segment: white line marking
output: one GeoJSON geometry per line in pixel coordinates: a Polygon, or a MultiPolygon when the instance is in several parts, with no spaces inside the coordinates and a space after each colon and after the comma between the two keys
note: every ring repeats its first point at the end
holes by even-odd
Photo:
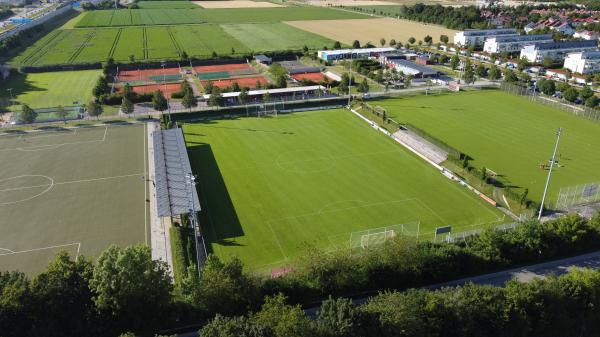
{"type": "MultiPolygon", "coordinates": [[[[52,249],[77,245],[80,247],[81,243],[77,242],[76,243],[64,244],[38,248],[30,249],[28,250],[16,251],[8,253],[4,253],[0,254],[0,256],[12,255],[17,254],[26,253],[44,250],[52,249]]],[[[79,247],[77,251],[78,253],[79,251],[79,247]]]]}
{"type": "Polygon", "coordinates": [[[104,142],[106,139],[106,138],[108,127],[105,127],[105,130],[102,141],[104,142]]]}
{"type": "Polygon", "coordinates": [[[9,249],[5,248],[0,248],[0,250],[2,250],[7,251],[11,253],[15,253],[15,252],[9,249]]]}
{"type": "MultiPolygon", "coordinates": [[[[33,199],[44,194],[54,187],[55,184],[53,179],[47,176],[41,175],[23,175],[4,179],[0,179],[0,182],[18,179],[24,177],[41,177],[49,180],[51,184],[46,184],[35,187],[46,187],[46,189],[30,197],[18,200],[7,202],[0,202],[0,206],[17,204],[18,203],[28,201],[33,199]]],[[[21,189],[27,189],[32,188],[31,186],[26,186],[21,189]]],[[[14,191],[19,190],[18,188],[7,189],[14,191]]]]}
{"type": "MultiPolygon", "coordinates": [[[[43,187],[69,184],[78,183],[90,182],[106,180],[124,178],[138,176],[143,176],[143,172],[141,173],[137,173],[124,175],[104,177],[88,179],[79,180],[62,182],[54,182],[50,184],[45,184],[29,186],[12,188],[8,189],[0,190],[0,192],[25,190],[26,189],[43,187]]],[[[20,176],[18,177],[8,178],[13,179],[25,176],[20,176]]],[[[42,176],[47,178],[53,181],[50,177],[42,176]]],[[[6,180],[8,179],[3,179],[6,180]]]]}

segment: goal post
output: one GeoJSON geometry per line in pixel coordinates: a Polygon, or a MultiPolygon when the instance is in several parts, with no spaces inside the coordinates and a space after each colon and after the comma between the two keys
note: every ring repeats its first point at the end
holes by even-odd
{"type": "Polygon", "coordinates": [[[380,246],[393,239],[399,237],[410,237],[418,240],[420,225],[420,220],[406,223],[387,226],[352,232],[350,233],[349,242],[349,249],[366,249],[380,246]]]}

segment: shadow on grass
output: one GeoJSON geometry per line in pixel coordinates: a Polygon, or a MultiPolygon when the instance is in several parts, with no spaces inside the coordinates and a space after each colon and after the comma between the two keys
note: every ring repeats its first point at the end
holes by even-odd
{"type": "Polygon", "coordinates": [[[234,240],[237,237],[244,236],[244,232],[241,225],[234,206],[226,186],[214,154],[210,145],[205,143],[189,143],[188,152],[193,170],[198,176],[198,183],[197,187],[202,210],[201,210],[199,219],[203,229],[206,232],[207,248],[210,254],[212,244],[216,244],[226,246],[242,246],[234,240]]]}
{"type": "Polygon", "coordinates": [[[20,95],[25,94],[29,92],[42,91],[47,91],[49,89],[37,86],[32,82],[27,80],[27,74],[18,73],[10,76],[8,80],[4,82],[0,82],[0,112],[4,112],[8,111],[8,107],[13,105],[17,105],[21,104],[17,99],[20,95]]]}

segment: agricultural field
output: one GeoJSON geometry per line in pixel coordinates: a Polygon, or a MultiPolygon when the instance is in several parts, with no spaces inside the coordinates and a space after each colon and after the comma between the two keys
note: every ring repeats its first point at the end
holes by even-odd
{"type": "Polygon", "coordinates": [[[422,40],[426,35],[430,35],[433,39],[434,43],[439,42],[440,35],[447,35],[451,42],[456,31],[441,26],[416,22],[415,21],[401,20],[389,18],[379,18],[377,19],[355,20],[333,20],[317,21],[313,20],[303,21],[290,21],[285,23],[294,27],[326,37],[330,39],[348,44],[352,44],[353,40],[358,40],[363,44],[370,42],[375,45],[379,45],[380,38],[384,38],[388,41],[394,39],[405,44],[411,36],[418,40],[422,40]]]}
{"type": "Polygon", "coordinates": [[[109,126],[21,135],[10,135],[0,136],[0,216],[0,270],[19,270],[32,276],[45,269],[48,262],[61,250],[67,251],[73,258],[82,255],[92,259],[112,244],[123,246],[147,242],[148,234],[146,191],[146,138],[145,125],[109,126]]]}
{"type": "Polygon", "coordinates": [[[386,136],[374,130],[347,110],[339,109],[297,113],[269,118],[243,118],[192,123],[183,126],[188,151],[194,172],[198,175],[202,209],[201,218],[210,250],[221,256],[238,255],[247,266],[261,270],[282,266],[294,259],[307,243],[327,250],[348,249],[352,232],[391,226],[398,232],[424,239],[431,239],[436,226],[452,225],[455,232],[503,222],[503,215],[493,207],[459,185],[449,180],[386,136]]]}
{"type": "MultiPolygon", "coordinates": [[[[243,54],[248,53],[251,49],[247,48],[245,44],[240,39],[233,36],[219,25],[204,24],[202,25],[178,26],[172,27],[172,31],[182,50],[189,55],[200,56],[210,56],[213,51],[220,55],[227,55],[232,54],[232,49],[234,49],[236,54],[243,54]]],[[[274,50],[272,49],[260,49],[263,50],[274,50]]]]}
{"type": "Polygon", "coordinates": [[[283,7],[285,6],[270,2],[264,1],[242,0],[208,0],[206,1],[193,1],[194,4],[203,8],[258,8],[279,7],[283,7]]]}
{"type": "Polygon", "coordinates": [[[368,16],[356,13],[324,8],[310,7],[283,7],[279,8],[263,8],[203,9],[199,8],[194,10],[188,9],[171,9],[99,10],[86,12],[75,26],[79,28],[94,27],[109,27],[139,25],[157,25],[206,23],[242,23],[265,22],[274,22],[300,20],[352,19],[369,18],[368,16]]]}
{"type": "Polygon", "coordinates": [[[98,78],[101,74],[101,70],[82,70],[80,71],[66,71],[23,74],[16,74],[10,77],[8,81],[0,82],[0,95],[2,95],[0,110],[12,109],[16,108],[16,101],[20,104],[26,103],[33,108],[42,108],[62,106],[72,106],[74,102],[88,102],[91,98],[92,94],[92,90],[98,78]],[[8,88],[12,88],[12,92],[14,99],[7,102],[8,88]]]}
{"type": "Polygon", "coordinates": [[[320,49],[327,45],[328,49],[333,47],[334,41],[315,34],[298,29],[282,23],[262,23],[258,24],[230,24],[222,25],[225,32],[242,42],[249,50],[258,51],[281,50],[301,50],[305,45],[312,49],[320,49]]]}
{"type": "Polygon", "coordinates": [[[556,139],[556,130],[560,127],[564,128],[559,148],[559,167],[554,171],[548,197],[550,202],[556,202],[560,188],[580,184],[600,181],[600,158],[597,154],[600,147],[600,124],[573,115],[569,113],[530,101],[525,98],[499,91],[478,91],[455,94],[432,95],[374,101],[370,104],[386,107],[388,115],[399,122],[408,122],[422,129],[473,158],[472,165],[476,167],[485,167],[498,173],[502,179],[517,187],[529,189],[529,197],[540,201],[548,172],[540,167],[540,163],[549,163],[556,139]]]}
{"type": "Polygon", "coordinates": [[[141,9],[195,9],[199,7],[197,5],[189,1],[172,1],[167,0],[163,1],[141,1],[137,3],[138,7],[141,9]]]}

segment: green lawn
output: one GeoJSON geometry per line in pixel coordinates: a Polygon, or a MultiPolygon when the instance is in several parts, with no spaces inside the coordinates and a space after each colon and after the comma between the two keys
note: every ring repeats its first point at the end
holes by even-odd
{"type": "Polygon", "coordinates": [[[142,9],[197,9],[199,6],[189,1],[170,1],[164,0],[166,1],[141,1],[136,4],[142,9]]]}
{"type": "Polygon", "coordinates": [[[225,31],[232,36],[240,41],[251,50],[256,51],[285,50],[301,50],[305,45],[312,49],[322,49],[325,45],[329,48],[333,47],[334,41],[316,34],[301,30],[282,23],[261,23],[259,24],[226,24],[222,26],[225,31]]]}
{"type": "Polygon", "coordinates": [[[28,135],[0,136],[0,222],[0,270],[20,270],[32,276],[45,269],[49,261],[62,249],[74,256],[81,255],[94,259],[111,244],[123,246],[147,242],[149,229],[145,212],[148,210],[145,181],[145,129],[144,125],[97,127],[59,132],[44,132],[28,135]]]}
{"type": "Polygon", "coordinates": [[[549,192],[549,202],[555,202],[561,187],[591,182],[600,181],[600,157],[597,152],[600,147],[600,124],[573,115],[550,107],[530,101],[524,97],[512,95],[501,91],[475,91],[456,94],[432,95],[374,101],[370,104],[380,105],[386,108],[389,116],[400,122],[409,122],[474,158],[473,165],[477,167],[485,166],[503,176],[503,179],[519,187],[529,189],[529,196],[540,201],[548,172],[539,168],[540,163],[549,163],[555,143],[557,128],[561,126],[564,130],[559,149],[560,167],[554,172],[549,192]]]}
{"type": "Polygon", "coordinates": [[[346,110],[327,110],[283,115],[273,118],[246,118],[201,122],[184,125],[184,133],[194,172],[198,175],[202,208],[201,219],[211,250],[221,256],[237,255],[250,267],[263,270],[290,262],[307,242],[327,250],[348,248],[351,232],[419,221],[421,226],[407,226],[406,230],[416,236],[418,231],[421,238],[432,238],[435,226],[452,225],[455,231],[469,230],[486,224],[503,222],[502,214],[461,186],[450,181],[389,138],[376,131],[346,110]]]}
{"type": "Polygon", "coordinates": [[[92,90],[98,78],[101,74],[101,70],[85,70],[81,71],[71,71],[19,74],[11,76],[7,82],[0,82],[0,97],[5,98],[9,95],[7,89],[12,88],[13,100],[6,104],[5,99],[1,100],[5,103],[0,109],[14,107],[16,102],[29,104],[32,108],[55,107],[59,105],[70,106],[76,101],[82,102],[86,102],[90,100],[92,95],[92,90]]]}
{"type": "Polygon", "coordinates": [[[173,33],[181,47],[188,55],[203,57],[211,57],[213,51],[220,55],[228,55],[232,53],[232,47],[237,55],[247,53],[251,50],[234,36],[231,35],[219,25],[205,24],[199,25],[177,26],[172,28],[173,33]]]}

